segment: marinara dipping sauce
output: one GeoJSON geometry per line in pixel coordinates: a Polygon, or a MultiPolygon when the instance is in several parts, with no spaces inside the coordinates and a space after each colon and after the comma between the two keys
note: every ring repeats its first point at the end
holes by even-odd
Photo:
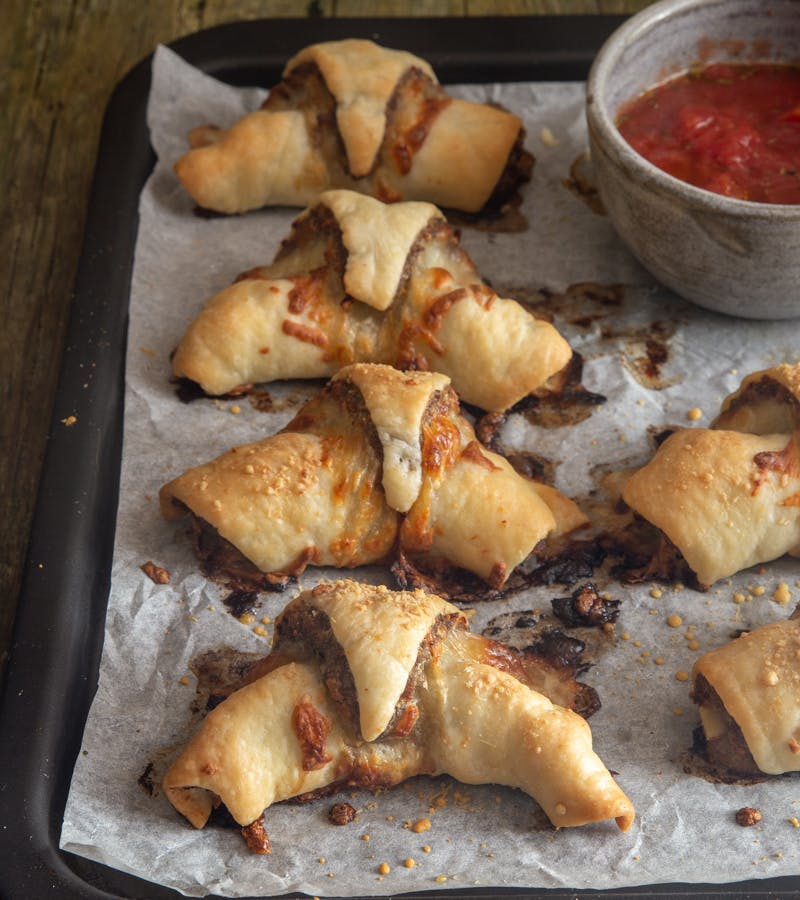
{"type": "Polygon", "coordinates": [[[779,64],[715,64],[690,71],[650,90],[623,107],[617,122],[620,131],[633,148],[652,163],[682,181],[726,196],[753,201],[778,204],[800,204],[800,66],[779,64]]]}

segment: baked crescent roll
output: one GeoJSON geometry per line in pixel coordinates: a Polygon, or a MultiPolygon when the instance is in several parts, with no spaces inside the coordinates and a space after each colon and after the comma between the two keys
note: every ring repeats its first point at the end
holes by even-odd
{"type": "Polygon", "coordinates": [[[534,797],[557,828],[614,818],[622,831],[629,829],[635,809],[593,750],[591,732],[584,718],[556,704],[501,667],[502,656],[487,651],[494,642],[470,634],[464,617],[453,605],[421,591],[400,592],[348,582],[322,585],[297,597],[277,619],[273,650],[276,666],[229,696],[211,712],[163,779],[166,797],[197,827],[203,827],[215,805],[221,802],[246,832],[271,803],[301,794],[350,787],[388,787],[416,774],[449,774],[469,784],[496,783],[520,788],[534,797]]]}
{"type": "Polygon", "coordinates": [[[279,379],[328,377],[349,362],[379,362],[405,369],[436,370],[449,376],[462,399],[484,409],[500,412],[541,386],[568,363],[573,352],[555,328],[512,300],[501,298],[483,282],[452,228],[433,204],[414,202],[389,205],[349,191],[328,191],[296,220],[273,264],[253,269],[209,301],[180,341],[173,358],[173,375],[195,381],[208,395],[224,394],[247,385],[279,379]]]}
{"type": "Polygon", "coordinates": [[[465,569],[499,590],[511,572],[552,532],[562,533],[587,522],[574,503],[551,489],[544,489],[517,473],[504,459],[480,446],[469,423],[460,415],[458,401],[445,376],[435,373],[403,373],[387,366],[357,364],[341,370],[321,393],[312,398],[280,433],[256,443],[234,448],[215,460],[189,470],[160,489],[161,509],[167,518],[180,518],[191,511],[198,536],[198,552],[208,566],[241,577],[250,565],[256,583],[281,583],[310,564],[349,567],[406,558],[424,570],[465,569]]]}
{"type": "Polygon", "coordinates": [[[800,425],[800,365],[784,364],[753,373],[744,378],[739,389],[730,395],[723,401],[720,414],[712,424],[712,428],[759,434],[790,434],[800,425]]]}
{"type": "Polygon", "coordinates": [[[795,430],[798,403],[794,391],[800,384],[797,367],[782,366],[747,377],[741,388],[724,402],[722,412],[711,430],[678,429],[660,446],[652,461],[633,474],[623,489],[623,499],[636,512],[662,532],[683,557],[701,585],[707,586],[752,565],[800,552],[800,431],[795,430]]]}
{"type": "Polygon", "coordinates": [[[285,66],[282,83],[273,88],[261,109],[245,116],[227,130],[202,125],[188,136],[192,149],[177,161],[174,171],[198,206],[224,213],[237,213],[270,205],[307,205],[323,190],[346,187],[393,203],[400,200],[426,200],[450,208],[471,212],[502,207],[530,177],[534,158],[522,148],[524,132],[520,118],[498,107],[449,97],[427,62],[406,52],[382,48],[368,40],[350,39],[313,45],[296,54],[285,66]]]}
{"type": "Polygon", "coordinates": [[[777,774],[800,770],[800,619],[795,615],[791,619],[759,627],[698,658],[693,670],[693,698],[698,705],[710,761],[734,774],[744,775],[758,773],[777,774]]]}

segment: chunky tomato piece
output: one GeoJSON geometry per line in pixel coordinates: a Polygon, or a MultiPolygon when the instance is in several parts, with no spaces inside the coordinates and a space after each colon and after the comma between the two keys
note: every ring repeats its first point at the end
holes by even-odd
{"type": "Polygon", "coordinates": [[[800,66],[777,64],[716,64],[688,72],[652,89],[630,103],[621,112],[618,123],[621,133],[638,152],[652,163],[680,180],[726,196],[778,204],[800,204],[800,66]]]}

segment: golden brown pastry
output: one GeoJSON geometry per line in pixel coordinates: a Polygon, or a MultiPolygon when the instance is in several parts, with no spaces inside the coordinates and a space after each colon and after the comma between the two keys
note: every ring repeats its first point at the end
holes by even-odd
{"type": "Polygon", "coordinates": [[[497,107],[449,97],[426,62],[406,52],[382,48],[368,40],[350,39],[317,44],[302,50],[285,65],[282,82],[273,88],[261,109],[245,116],[227,130],[202,125],[189,135],[191,150],[178,160],[174,170],[198,206],[224,213],[237,213],[270,205],[307,205],[323,190],[346,187],[387,201],[422,200],[469,212],[499,208],[529,179],[534,159],[522,147],[524,132],[520,118],[497,107]]]}
{"type": "Polygon", "coordinates": [[[403,369],[434,370],[448,375],[462,400],[491,411],[504,410],[540,386],[570,362],[571,348],[551,324],[535,317],[517,302],[499,297],[481,279],[453,230],[434,206],[424,203],[385,204],[349,191],[329,191],[299,217],[272,265],[253,269],[209,301],[182,338],[173,357],[173,374],[196,382],[207,394],[220,395],[256,383],[279,379],[327,377],[351,362],[380,362],[403,369]]]}
{"type": "Polygon", "coordinates": [[[782,366],[749,376],[738,391],[724,401],[722,411],[712,429],[678,429],[659,448],[653,460],[632,475],[623,491],[623,499],[633,510],[657,528],[680,553],[703,587],[743,569],[800,550],[800,432],[796,429],[800,366],[782,366]]]}
{"type": "Polygon", "coordinates": [[[633,822],[634,808],[592,749],[591,732],[584,718],[556,704],[504,669],[499,655],[492,656],[492,642],[469,633],[463,614],[440,598],[423,592],[396,592],[346,581],[322,585],[297,597],[278,618],[273,652],[275,668],[238,690],[212,711],[166,775],[162,784],[169,801],[197,827],[204,827],[214,805],[220,801],[246,832],[260,822],[263,811],[272,803],[308,792],[326,793],[346,787],[388,787],[416,774],[449,774],[469,784],[496,783],[520,788],[534,797],[557,828],[613,818],[624,832],[633,822]]]}
{"type": "Polygon", "coordinates": [[[800,620],[795,612],[791,619],[762,626],[699,658],[694,666],[692,697],[698,705],[709,759],[714,764],[732,774],[751,775],[760,773],[775,774],[800,770],[800,620]]]}
{"type": "Polygon", "coordinates": [[[342,369],[322,392],[312,398],[280,433],[253,444],[235,448],[217,459],[189,470],[160,489],[161,508],[167,518],[180,518],[191,511],[198,538],[198,551],[208,567],[258,582],[283,582],[310,564],[343,567],[395,561],[396,574],[412,579],[417,567],[434,574],[467,569],[495,589],[501,588],[510,574],[550,533],[561,534],[585,523],[585,517],[569,499],[516,473],[506,460],[480,446],[468,421],[460,415],[458,400],[443,374],[418,372],[403,373],[387,366],[359,364],[342,369]]]}

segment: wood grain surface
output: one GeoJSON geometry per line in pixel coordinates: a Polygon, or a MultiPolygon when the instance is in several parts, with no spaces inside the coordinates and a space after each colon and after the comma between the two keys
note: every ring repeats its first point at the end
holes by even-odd
{"type": "Polygon", "coordinates": [[[260,0],[47,0],[0,0],[0,176],[5,212],[0,219],[3,252],[0,264],[0,615],[0,685],[9,650],[13,620],[64,341],[103,112],[119,79],[155,46],[200,29],[235,20],[272,17],[463,16],[604,13],[634,12],[648,5],[648,0],[341,0],[260,0]]]}

